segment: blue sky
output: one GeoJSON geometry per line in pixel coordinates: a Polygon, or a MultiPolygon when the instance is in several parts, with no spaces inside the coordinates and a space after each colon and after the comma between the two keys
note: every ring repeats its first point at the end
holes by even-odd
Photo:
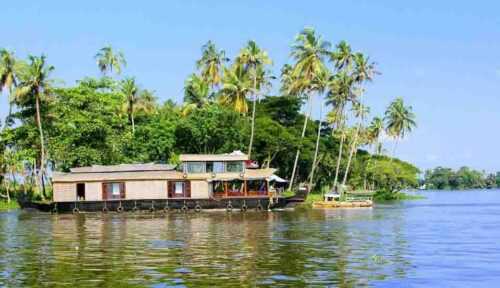
{"type": "MultiPolygon", "coordinates": [[[[98,76],[93,56],[100,47],[109,44],[125,52],[128,64],[124,74],[136,76],[142,86],[156,91],[160,99],[173,99],[180,103],[184,78],[194,70],[194,62],[200,55],[200,47],[208,40],[212,40],[232,58],[249,38],[255,40],[273,57],[275,74],[284,63],[289,62],[290,45],[297,33],[305,26],[312,26],[328,40],[334,43],[346,39],[355,50],[364,52],[377,62],[382,73],[368,88],[366,99],[374,115],[383,113],[384,109],[393,98],[401,96],[413,107],[418,119],[418,128],[398,146],[397,155],[424,168],[440,165],[455,167],[466,165],[489,171],[500,170],[500,159],[498,155],[500,136],[500,4],[496,1],[367,1],[101,1],[10,1],[2,6],[0,24],[3,28],[0,46],[13,50],[19,56],[45,53],[56,68],[54,76],[69,86],[84,76],[98,76]]],[[[0,117],[4,118],[7,112],[6,96],[0,98],[0,117]]]]}

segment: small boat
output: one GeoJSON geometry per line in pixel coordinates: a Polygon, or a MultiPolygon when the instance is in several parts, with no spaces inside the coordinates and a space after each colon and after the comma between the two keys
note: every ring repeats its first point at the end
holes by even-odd
{"type": "Polygon", "coordinates": [[[371,191],[358,191],[346,192],[345,197],[341,201],[341,195],[335,191],[331,192],[326,194],[325,193],[323,201],[317,201],[313,203],[313,208],[350,208],[369,207],[373,207],[373,202],[372,198],[374,193],[371,191]]]}

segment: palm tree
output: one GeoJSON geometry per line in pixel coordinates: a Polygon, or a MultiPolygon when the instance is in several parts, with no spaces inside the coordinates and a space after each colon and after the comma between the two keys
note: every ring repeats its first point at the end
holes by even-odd
{"type": "Polygon", "coordinates": [[[355,81],[361,85],[365,82],[373,80],[374,75],[380,74],[375,67],[376,64],[374,62],[370,62],[369,58],[363,54],[358,52],[353,55],[354,64],[355,68],[353,74],[355,81]]]}
{"type": "Polygon", "coordinates": [[[20,69],[19,64],[14,56],[14,53],[9,51],[5,49],[0,49],[0,94],[3,89],[7,89],[9,93],[9,111],[4,124],[5,128],[9,123],[9,120],[12,113],[13,96],[13,89],[18,85],[16,80],[19,69],[20,69]]]}
{"type": "MultiPolygon", "coordinates": [[[[331,45],[328,41],[324,41],[321,36],[318,36],[312,28],[305,28],[298,35],[292,48],[291,56],[296,60],[295,64],[292,68],[290,75],[293,80],[289,88],[289,92],[292,94],[299,95],[305,93],[308,99],[308,105],[312,106],[312,97],[311,93],[316,91],[312,84],[317,75],[327,70],[324,59],[332,54],[329,50],[331,45]]],[[[289,191],[292,188],[294,180],[300,152],[301,145],[299,145],[297,149],[289,185],[289,191]]],[[[305,133],[310,115],[310,109],[307,109],[301,136],[301,141],[304,139],[305,133]]]]}
{"type": "Polygon", "coordinates": [[[216,46],[212,41],[208,41],[202,48],[202,58],[196,62],[197,66],[201,73],[202,78],[214,89],[214,87],[222,83],[222,76],[224,69],[224,64],[230,60],[225,56],[225,50],[217,50],[216,46]]]}
{"type": "Polygon", "coordinates": [[[379,155],[378,150],[380,142],[379,141],[381,135],[385,129],[383,119],[379,117],[374,117],[367,128],[366,135],[366,144],[373,147],[373,152],[369,156],[367,163],[364,168],[364,188],[366,191],[367,181],[366,177],[367,175],[366,170],[369,166],[372,159],[373,155],[379,155]]]}
{"type": "MultiPolygon", "coordinates": [[[[315,150],[313,159],[309,182],[309,189],[312,190],[314,182],[313,183],[314,178],[314,174],[317,164],[318,155],[319,151],[319,145],[321,134],[322,123],[322,119],[323,99],[320,99],[320,113],[319,117],[316,142],[315,146],[315,150]]],[[[322,95],[327,87],[330,85],[330,81],[332,81],[332,78],[328,70],[325,69],[317,74],[312,83],[313,90],[317,91],[318,95],[322,95]]]]}
{"type": "Polygon", "coordinates": [[[3,156],[4,158],[3,164],[4,166],[2,170],[6,172],[9,177],[9,183],[6,187],[6,195],[0,195],[1,196],[6,198],[8,203],[11,201],[10,188],[10,183],[12,183],[13,192],[15,193],[17,189],[17,183],[16,179],[17,175],[24,173],[24,163],[20,153],[11,149],[6,149],[3,156]]]}
{"type": "Polygon", "coordinates": [[[46,57],[43,55],[39,57],[32,56],[28,56],[29,64],[25,71],[20,74],[20,82],[15,91],[15,99],[17,104],[24,105],[35,102],[36,117],[36,121],[39,133],[40,143],[40,181],[43,191],[42,197],[45,197],[45,187],[44,182],[45,164],[45,145],[44,134],[40,110],[41,102],[46,100],[50,96],[51,90],[51,86],[53,81],[49,78],[50,74],[54,69],[54,67],[46,64],[46,57]]]}
{"type": "Polygon", "coordinates": [[[248,148],[248,156],[250,160],[251,158],[254,135],[255,123],[256,103],[258,96],[258,84],[257,82],[259,78],[258,72],[265,73],[265,65],[269,65],[273,63],[268,56],[267,52],[263,50],[257,45],[255,41],[251,40],[247,42],[247,46],[242,49],[236,61],[241,65],[243,65],[246,72],[250,74],[253,82],[253,92],[252,90],[253,98],[252,110],[251,123],[251,129],[250,142],[248,148]]]}
{"type": "Polygon", "coordinates": [[[331,61],[335,63],[334,64],[335,68],[339,71],[344,71],[348,72],[351,70],[353,61],[354,61],[354,56],[351,49],[350,45],[345,41],[341,41],[336,46],[336,50],[332,52],[331,57],[331,61]]]}
{"type": "Polygon", "coordinates": [[[184,102],[189,104],[193,104],[198,108],[203,106],[208,103],[209,93],[209,87],[208,83],[199,76],[195,74],[191,74],[185,82],[184,91],[184,102]]]}
{"type": "MultiPolygon", "coordinates": [[[[359,52],[350,55],[350,57],[346,56],[342,57],[338,55],[350,53],[350,49],[343,44],[339,44],[339,51],[345,51],[343,52],[338,52],[336,66],[350,69],[350,61],[354,62],[354,67],[351,75],[350,76],[352,83],[349,99],[352,103],[355,116],[360,119],[354,135],[354,140],[352,144],[346,169],[344,173],[344,177],[342,182],[342,186],[345,186],[353,154],[357,151],[358,139],[364,119],[369,109],[360,103],[360,99],[364,92],[363,85],[366,82],[372,81],[375,74],[379,74],[375,69],[375,63],[369,61],[369,57],[367,57],[363,54],[359,52]],[[345,60],[347,58],[349,61],[345,60]]],[[[342,150],[338,159],[340,162],[342,150]]]]}
{"type": "Polygon", "coordinates": [[[139,89],[136,84],[135,79],[136,78],[126,78],[121,82],[121,86],[120,88],[122,93],[126,100],[126,107],[129,120],[130,125],[131,123],[132,129],[132,133],[135,134],[135,124],[134,115],[135,109],[134,105],[135,105],[137,101],[137,97],[139,89]]]}
{"type": "Polygon", "coordinates": [[[354,154],[357,150],[358,145],[363,122],[366,116],[369,112],[369,108],[358,102],[356,102],[353,107],[354,116],[359,119],[358,124],[355,130],[353,138],[354,138],[351,144],[350,152],[348,160],[346,169],[344,173],[344,177],[342,182],[342,186],[343,188],[346,184],[347,178],[352,160],[354,154]]]}
{"type": "Polygon", "coordinates": [[[246,73],[241,65],[236,63],[230,68],[225,68],[224,70],[222,92],[219,99],[220,103],[227,106],[232,106],[235,111],[245,115],[248,111],[248,107],[246,97],[250,93],[252,88],[249,77],[248,73],[246,73]]]}
{"type": "Polygon", "coordinates": [[[399,140],[403,138],[416,127],[415,115],[411,106],[405,106],[404,100],[400,97],[391,102],[385,113],[384,119],[386,123],[387,131],[389,136],[390,136],[396,139],[393,152],[393,157],[395,156],[396,148],[399,140]]]}
{"type": "Polygon", "coordinates": [[[136,102],[134,106],[135,112],[142,112],[148,115],[153,113],[158,110],[157,109],[157,98],[154,94],[154,91],[153,91],[146,89],[141,89],[138,94],[136,102]]]}
{"type": "Polygon", "coordinates": [[[95,58],[97,60],[97,64],[99,69],[105,76],[107,72],[113,73],[113,69],[116,73],[116,74],[120,74],[122,70],[122,67],[125,67],[127,63],[126,62],[123,52],[119,51],[116,53],[110,45],[109,45],[102,48],[96,53],[95,58]]]}
{"type": "MultiPolygon", "coordinates": [[[[380,137],[385,129],[383,119],[379,117],[374,117],[371,122],[368,128],[369,133],[369,137],[375,148],[378,147],[380,137]]],[[[373,153],[377,154],[376,148],[373,153]]]]}
{"type": "MultiPolygon", "coordinates": [[[[332,105],[334,107],[335,119],[335,123],[336,129],[341,131],[341,136],[336,166],[334,181],[334,188],[337,187],[341,161],[343,152],[343,148],[346,137],[346,125],[347,117],[345,110],[348,103],[356,100],[356,96],[354,92],[354,79],[347,73],[349,72],[343,70],[334,75],[333,79],[330,83],[327,104],[332,105]]],[[[346,69],[347,66],[342,66],[346,69]]]]}

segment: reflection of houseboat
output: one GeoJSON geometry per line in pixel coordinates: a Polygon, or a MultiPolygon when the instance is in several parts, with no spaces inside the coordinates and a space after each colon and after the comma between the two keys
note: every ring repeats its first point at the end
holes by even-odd
{"type": "Polygon", "coordinates": [[[214,208],[233,209],[263,209],[286,206],[287,200],[276,193],[269,183],[274,179],[281,179],[274,175],[275,169],[255,169],[246,155],[238,151],[230,154],[205,155],[193,154],[184,154],[180,156],[181,164],[176,167],[171,165],[159,164],[126,164],[111,166],[97,166],[74,168],[68,173],[53,173],[53,203],[50,208],[59,211],[109,211],[162,210],[175,209],[188,210],[192,209],[197,210],[214,208]]]}

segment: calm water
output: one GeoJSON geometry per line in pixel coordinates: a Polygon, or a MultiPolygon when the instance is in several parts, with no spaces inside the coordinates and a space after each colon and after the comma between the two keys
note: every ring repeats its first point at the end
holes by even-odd
{"type": "Polygon", "coordinates": [[[273,287],[330,286],[353,287],[365,286],[390,287],[497,287],[500,280],[500,191],[471,191],[467,192],[424,192],[427,199],[387,205],[378,205],[372,209],[338,210],[323,210],[237,213],[205,212],[200,214],[136,215],[50,215],[16,211],[0,214],[0,286],[19,287],[33,286],[58,287],[135,287],[266,286],[273,287]]]}

